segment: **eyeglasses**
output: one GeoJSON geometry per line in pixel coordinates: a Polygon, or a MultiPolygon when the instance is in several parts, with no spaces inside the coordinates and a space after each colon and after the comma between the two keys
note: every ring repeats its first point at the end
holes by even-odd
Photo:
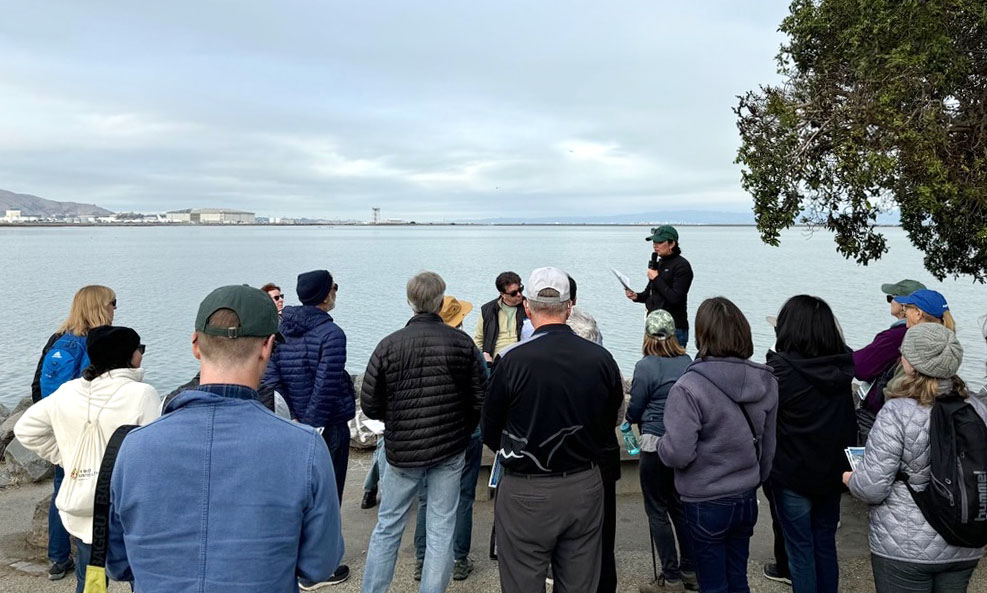
{"type": "Polygon", "coordinates": [[[108,304],[114,308],[118,307],[117,306],[117,299],[112,299],[108,304]]]}
{"type": "Polygon", "coordinates": [[[504,292],[504,294],[512,297],[516,297],[522,293],[524,289],[523,283],[519,288],[513,291],[509,292],[504,292]]]}
{"type": "Polygon", "coordinates": [[[284,295],[279,295],[281,294],[272,296],[272,299],[275,301],[279,301],[284,299],[284,295]]]}
{"type": "Polygon", "coordinates": [[[138,348],[137,349],[142,355],[145,353],[146,349],[146,345],[144,344],[139,344],[138,348]]]}

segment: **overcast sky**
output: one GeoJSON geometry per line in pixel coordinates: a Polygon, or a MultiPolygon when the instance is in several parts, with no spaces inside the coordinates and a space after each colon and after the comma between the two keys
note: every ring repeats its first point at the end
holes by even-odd
{"type": "Polygon", "coordinates": [[[789,1],[538,1],[373,2],[281,1],[60,2],[0,0],[0,188],[62,201],[94,202],[112,210],[162,211],[190,207],[226,207],[253,210],[259,215],[366,219],[377,205],[385,218],[433,220],[509,215],[551,216],[563,213],[614,214],[689,208],[740,210],[750,207],[733,161],[739,142],[731,109],[739,93],[776,80],[774,57],[783,38],[776,32],[789,1]]]}

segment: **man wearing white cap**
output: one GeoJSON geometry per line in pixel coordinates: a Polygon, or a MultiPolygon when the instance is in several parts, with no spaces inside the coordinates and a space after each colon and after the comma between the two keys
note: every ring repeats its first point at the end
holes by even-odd
{"type": "Polygon", "coordinates": [[[536,330],[532,339],[509,350],[497,365],[486,394],[482,418],[484,443],[498,452],[504,472],[498,487],[495,521],[501,588],[506,593],[543,590],[548,567],[552,567],[555,591],[595,591],[600,577],[603,515],[603,484],[598,463],[613,436],[613,419],[624,396],[618,366],[607,350],[574,334],[565,323],[571,311],[568,275],[555,267],[534,269],[528,281],[528,297],[524,307],[536,330]]]}

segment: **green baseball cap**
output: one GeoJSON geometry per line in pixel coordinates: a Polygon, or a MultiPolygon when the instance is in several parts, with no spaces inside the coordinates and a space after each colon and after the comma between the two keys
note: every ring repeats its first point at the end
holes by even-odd
{"type": "Polygon", "coordinates": [[[677,231],[672,225],[663,225],[652,229],[651,230],[651,235],[647,236],[645,241],[662,242],[671,240],[672,241],[678,242],[679,238],[677,231]]]}
{"type": "Polygon", "coordinates": [[[890,284],[882,284],[881,289],[883,293],[893,296],[908,296],[916,291],[926,289],[925,285],[917,281],[909,279],[905,279],[896,283],[890,284]]]}
{"type": "Polygon", "coordinates": [[[230,285],[215,289],[200,303],[195,324],[195,330],[208,335],[227,337],[233,339],[240,337],[266,337],[274,335],[279,343],[285,340],[278,331],[278,318],[276,304],[266,293],[256,288],[246,285],[230,285]],[[220,309],[229,309],[236,313],[240,322],[237,327],[219,327],[207,324],[208,319],[220,309]]]}
{"type": "Polygon", "coordinates": [[[671,314],[667,310],[658,309],[650,312],[646,318],[646,333],[650,336],[664,339],[675,334],[675,323],[671,314]]]}

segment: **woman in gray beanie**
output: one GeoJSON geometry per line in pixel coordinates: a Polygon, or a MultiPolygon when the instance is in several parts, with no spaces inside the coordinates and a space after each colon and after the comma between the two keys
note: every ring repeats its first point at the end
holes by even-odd
{"type": "Polygon", "coordinates": [[[907,590],[921,590],[939,592],[965,592],[971,576],[984,552],[984,548],[963,548],[948,544],[925,519],[903,483],[895,480],[899,470],[906,473],[912,486],[922,490],[928,485],[930,473],[930,412],[937,397],[955,394],[966,397],[981,418],[987,422],[987,407],[975,398],[969,398],[965,383],[956,374],[962,360],[963,350],[954,333],[943,325],[925,322],[907,330],[901,346],[902,364],[907,376],[886,390],[888,401],[879,413],[868,439],[863,459],[855,471],[844,474],[844,479],[853,495],[870,505],[869,538],[873,571],[877,593],[907,590]]]}

